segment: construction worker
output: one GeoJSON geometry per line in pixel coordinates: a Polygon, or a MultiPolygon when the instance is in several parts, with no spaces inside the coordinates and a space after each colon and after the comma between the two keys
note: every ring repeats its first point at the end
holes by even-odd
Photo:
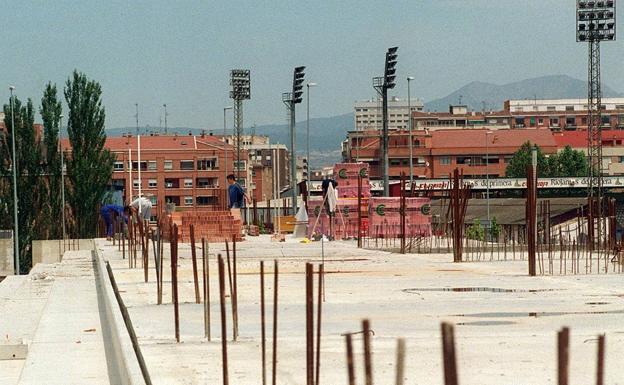
{"type": "Polygon", "coordinates": [[[100,213],[105,222],[106,228],[106,234],[107,240],[111,240],[113,233],[113,219],[115,213],[118,215],[123,217],[125,222],[127,222],[127,219],[124,213],[124,207],[117,205],[113,204],[109,204],[101,207],[100,209],[100,213]]]}
{"type": "Polygon", "coordinates": [[[228,207],[235,219],[241,219],[241,209],[245,207],[245,202],[250,202],[249,198],[246,193],[244,189],[236,182],[236,178],[234,174],[227,175],[228,189],[228,207]]]}
{"type": "Polygon", "coordinates": [[[132,213],[139,214],[138,216],[141,221],[149,223],[151,216],[152,202],[148,199],[144,197],[139,197],[134,200],[125,208],[127,213],[130,214],[132,213]]]}

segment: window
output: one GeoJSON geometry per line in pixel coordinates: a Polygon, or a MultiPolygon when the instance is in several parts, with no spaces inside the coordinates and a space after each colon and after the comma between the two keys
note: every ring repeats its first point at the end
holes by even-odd
{"type": "Polygon", "coordinates": [[[565,107],[565,111],[574,111],[574,106],[571,106],[569,105],[565,107]]]}
{"type": "Polygon", "coordinates": [[[157,203],[157,197],[155,196],[150,196],[149,199],[152,204],[152,205],[156,205],[157,203]]]}
{"type": "Polygon", "coordinates": [[[171,160],[165,160],[164,163],[164,169],[167,170],[172,170],[173,168],[173,161],[171,160]]]}
{"type": "Polygon", "coordinates": [[[559,118],[551,118],[550,121],[550,125],[553,126],[559,126],[559,118]]]}
{"type": "Polygon", "coordinates": [[[583,125],[587,125],[587,117],[582,117],[581,121],[583,125]]]}
{"type": "Polygon", "coordinates": [[[148,170],[154,171],[157,170],[157,162],[155,161],[148,161],[148,170]]]}
{"type": "Polygon", "coordinates": [[[184,205],[187,206],[192,206],[193,204],[193,197],[191,196],[185,196],[184,199],[184,205]]]}
{"type": "Polygon", "coordinates": [[[183,170],[194,170],[194,164],[193,160],[181,160],[180,163],[180,169],[183,170]]]}
{"type": "Polygon", "coordinates": [[[575,118],[573,117],[566,117],[566,125],[573,126],[575,125],[575,118]]]}
{"type": "Polygon", "coordinates": [[[243,171],[246,169],[246,161],[242,160],[240,161],[234,160],[234,170],[238,170],[243,171]]]}
{"type": "Polygon", "coordinates": [[[271,156],[269,155],[268,154],[265,158],[266,161],[270,161],[271,160],[271,156]]]}
{"type": "Polygon", "coordinates": [[[216,168],[217,166],[217,159],[215,158],[209,158],[211,159],[206,159],[198,160],[197,163],[197,169],[200,170],[212,170],[216,168]]]}
{"type": "Polygon", "coordinates": [[[157,180],[155,179],[149,179],[148,182],[148,187],[151,188],[157,188],[157,180]]]}
{"type": "Polygon", "coordinates": [[[451,163],[451,157],[449,156],[443,156],[439,158],[439,163],[442,165],[450,165],[451,163]]]}
{"type": "Polygon", "coordinates": [[[124,163],[119,161],[115,161],[117,162],[114,162],[114,168],[112,168],[116,171],[123,171],[124,169],[124,163]]]}
{"type": "Polygon", "coordinates": [[[624,105],[620,104],[619,104],[615,106],[615,109],[620,110],[624,109],[624,105]]]}
{"type": "Polygon", "coordinates": [[[544,120],[543,118],[539,118],[538,120],[538,124],[541,125],[543,125],[544,121],[544,120]]]}
{"type": "Polygon", "coordinates": [[[601,118],[602,124],[606,124],[606,125],[610,124],[610,116],[608,115],[601,115],[601,118]]]}
{"type": "Polygon", "coordinates": [[[134,179],[133,182],[133,187],[136,189],[138,189],[140,184],[139,181],[139,179],[134,179]]]}
{"type": "Polygon", "coordinates": [[[536,121],[535,118],[536,117],[531,117],[530,120],[530,125],[531,127],[535,126],[536,121]]]}
{"type": "Polygon", "coordinates": [[[184,179],[184,187],[187,188],[192,188],[193,186],[193,180],[191,179],[184,179]]]}
{"type": "Polygon", "coordinates": [[[554,106],[547,106],[547,111],[555,111],[556,109],[556,107],[554,106]]]}

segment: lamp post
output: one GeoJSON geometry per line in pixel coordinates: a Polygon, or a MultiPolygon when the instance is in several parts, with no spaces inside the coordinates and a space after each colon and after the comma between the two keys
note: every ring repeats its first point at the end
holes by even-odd
{"type": "Polygon", "coordinates": [[[65,177],[64,166],[64,158],[62,142],[62,120],[64,116],[60,114],[59,119],[59,131],[60,135],[59,142],[60,149],[61,167],[61,191],[62,205],[61,209],[62,223],[62,239],[65,240],[66,236],[65,213],[65,186],[64,181],[65,177]]]}
{"type": "Polygon", "coordinates": [[[165,136],[168,132],[167,117],[168,116],[167,109],[167,103],[163,104],[164,110],[164,124],[165,136]]]}
{"type": "Polygon", "coordinates": [[[18,217],[18,208],[17,185],[17,171],[16,154],[15,135],[14,112],[14,100],[13,91],[15,90],[15,86],[9,86],[10,94],[11,123],[12,141],[12,158],[13,180],[13,193],[14,215],[14,259],[16,276],[20,274],[19,240],[18,217]]]}
{"type": "Polygon", "coordinates": [[[408,125],[409,133],[409,171],[410,191],[413,184],[413,148],[412,127],[411,100],[410,83],[412,79],[413,81],[415,77],[409,76],[407,77],[408,97],[408,117],[409,121],[408,125]]]}
{"type": "Polygon", "coordinates": [[[486,196],[487,212],[487,216],[488,230],[490,227],[490,196],[489,191],[490,187],[489,182],[489,135],[492,134],[492,131],[486,131],[485,135],[486,141],[486,160],[485,158],[486,164],[486,196]]]}
{"type": "Polygon", "coordinates": [[[226,144],[227,146],[226,129],[226,110],[230,110],[234,107],[232,106],[228,106],[223,108],[223,138],[224,160],[224,187],[227,187],[227,149],[226,144]]]}
{"type": "Polygon", "coordinates": [[[307,144],[307,179],[307,185],[308,197],[310,193],[310,133],[309,129],[310,101],[310,87],[317,86],[317,83],[311,82],[306,84],[307,88],[307,118],[306,122],[307,144]]]}

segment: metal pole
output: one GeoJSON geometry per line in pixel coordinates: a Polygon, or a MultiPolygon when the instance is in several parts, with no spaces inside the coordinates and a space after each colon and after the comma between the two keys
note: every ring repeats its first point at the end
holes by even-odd
{"type": "Polygon", "coordinates": [[[296,162],[295,139],[296,130],[295,125],[295,104],[292,100],[289,102],[290,114],[290,121],[291,143],[291,179],[292,197],[292,201],[291,205],[293,210],[292,215],[296,215],[297,209],[297,192],[296,169],[296,162]]]}
{"type": "Polygon", "coordinates": [[[383,170],[383,197],[389,197],[389,166],[388,145],[389,139],[388,134],[388,112],[387,93],[387,89],[384,85],[382,88],[382,138],[383,170]]]}
{"type": "Polygon", "coordinates": [[[139,120],[138,107],[138,103],[135,103],[136,115],[135,113],[136,123],[136,134],[138,137],[139,133],[139,120]]]}
{"type": "Polygon", "coordinates": [[[489,136],[488,138],[489,133],[490,132],[486,131],[486,160],[485,158],[486,164],[486,196],[487,212],[487,216],[488,230],[490,226],[490,199],[489,186],[490,188],[489,181],[489,136]]]}
{"type": "Polygon", "coordinates": [[[169,133],[168,132],[167,119],[167,104],[163,104],[164,110],[165,126],[164,125],[165,130],[165,134],[169,133]]]}
{"type": "Polygon", "coordinates": [[[59,144],[60,148],[61,166],[61,189],[62,207],[61,211],[62,221],[62,239],[65,240],[66,238],[65,209],[65,184],[64,182],[65,178],[64,163],[64,159],[63,148],[61,138],[62,140],[62,123],[63,115],[60,115],[59,128],[60,137],[59,144]]]}
{"type": "Polygon", "coordinates": [[[20,275],[19,239],[18,214],[17,180],[17,169],[16,154],[15,135],[14,112],[14,99],[13,92],[15,88],[14,86],[10,86],[10,97],[11,119],[12,143],[12,158],[13,180],[13,195],[14,217],[14,240],[15,270],[16,275],[20,275]]]}
{"type": "Polygon", "coordinates": [[[308,174],[306,178],[308,197],[310,193],[310,142],[309,121],[309,117],[310,109],[309,111],[310,103],[310,83],[306,84],[307,90],[307,106],[306,129],[306,133],[307,137],[306,141],[307,149],[306,157],[308,174]]]}
{"type": "Polygon", "coordinates": [[[414,78],[410,76],[407,77],[408,95],[408,117],[409,121],[408,125],[409,131],[409,171],[410,191],[413,184],[413,149],[412,126],[411,103],[411,98],[410,83],[414,78]]]}

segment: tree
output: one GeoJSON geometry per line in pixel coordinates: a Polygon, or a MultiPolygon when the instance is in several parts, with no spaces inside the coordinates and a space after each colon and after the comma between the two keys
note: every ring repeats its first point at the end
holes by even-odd
{"type": "Polygon", "coordinates": [[[62,112],[61,102],[57,98],[57,87],[51,83],[47,83],[41,102],[40,112],[43,122],[44,134],[44,138],[43,142],[45,154],[44,161],[45,174],[47,175],[46,194],[48,197],[48,204],[44,206],[41,215],[49,219],[48,233],[46,238],[59,239],[62,235],[62,227],[57,224],[62,215],[62,201],[60,192],[61,188],[61,164],[59,146],[60,117],[62,112]]]}
{"type": "Polygon", "coordinates": [[[94,237],[96,232],[98,213],[97,209],[106,192],[112,173],[114,156],[104,146],[106,138],[104,129],[105,119],[105,110],[102,105],[101,96],[102,92],[99,83],[88,79],[85,74],[74,71],[66,83],[64,93],[68,108],[68,117],[67,126],[69,139],[72,149],[72,153],[67,165],[68,176],[72,187],[66,191],[72,211],[74,220],[75,237],[87,238],[94,237]]]}
{"type": "MultiPolygon", "coordinates": [[[[525,178],[527,174],[527,167],[532,164],[532,154],[531,154],[533,146],[528,140],[515,152],[506,169],[506,176],[516,178],[525,178]]],[[[547,159],[544,155],[539,146],[535,146],[537,149],[537,161],[538,177],[545,177],[550,176],[549,164],[547,159]]]]}
{"type": "Polygon", "coordinates": [[[45,226],[45,219],[38,214],[47,198],[41,176],[43,172],[41,146],[36,134],[34,126],[34,107],[30,98],[24,106],[19,99],[13,97],[13,104],[14,116],[12,116],[11,103],[5,104],[3,108],[5,116],[4,120],[8,135],[2,142],[2,152],[0,152],[0,174],[3,178],[0,188],[0,200],[7,203],[0,208],[0,227],[7,228],[13,228],[13,213],[14,207],[12,169],[12,147],[10,143],[13,127],[12,122],[15,122],[15,136],[17,172],[18,216],[20,272],[28,272],[32,264],[32,257],[30,245],[33,239],[40,238],[42,230],[45,226]]]}
{"type": "Polygon", "coordinates": [[[588,174],[589,167],[587,159],[585,155],[582,151],[574,150],[568,144],[558,155],[560,174],[556,176],[577,177],[587,176],[588,174]]]}

